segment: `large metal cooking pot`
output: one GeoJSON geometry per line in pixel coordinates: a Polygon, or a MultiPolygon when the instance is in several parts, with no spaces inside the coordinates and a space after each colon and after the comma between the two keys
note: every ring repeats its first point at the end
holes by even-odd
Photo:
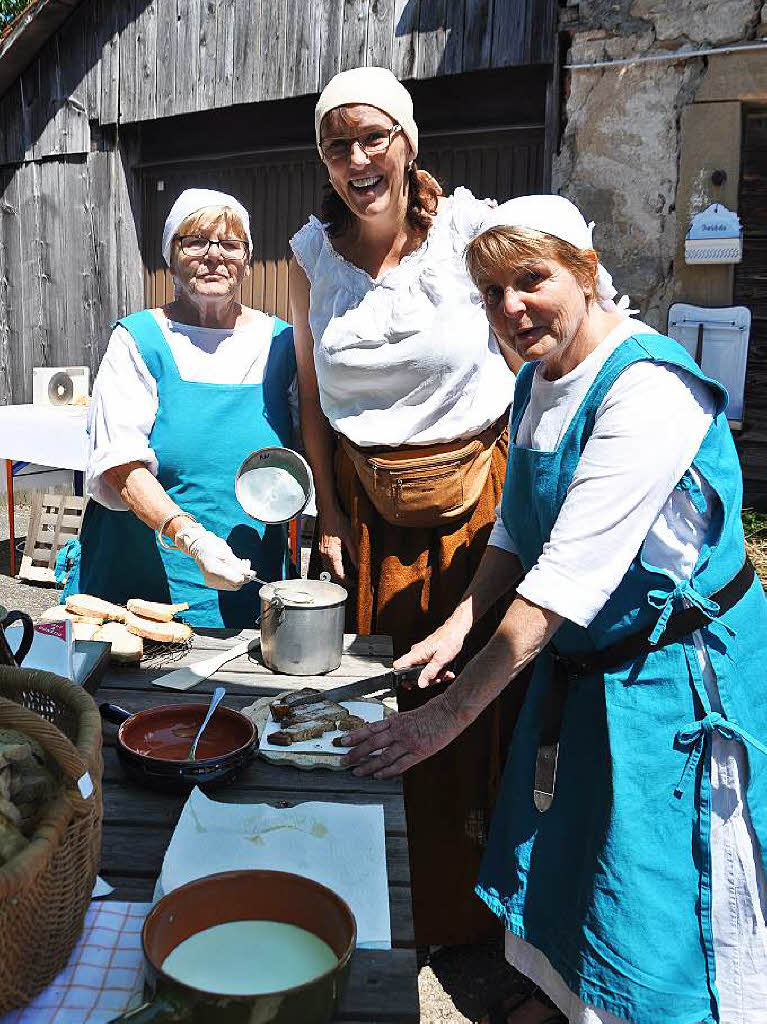
{"type": "Polygon", "coordinates": [[[317,675],[332,671],[340,666],[343,647],[346,589],[326,580],[295,579],[267,584],[260,588],[261,614],[260,620],[262,657],[267,666],[277,673],[296,675],[317,675]]]}
{"type": "Polygon", "coordinates": [[[260,870],[241,870],[211,875],[183,885],[162,898],[148,915],[142,931],[146,980],[152,998],[142,1006],[113,1019],[112,1024],[296,1024],[326,1024],[330,1022],[348,976],[349,964],[356,945],[356,921],[347,904],[332,891],[310,879],[284,872],[260,870]],[[163,963],[172,950],[196,933],[220,924],[245,920],[268,920],[294,925],[313,933],[329,945],[339,960],[332,968],[304,984],[276,992],[253,995],[227,995],[211,993],[185,984],[163,971],[163,963]]]}

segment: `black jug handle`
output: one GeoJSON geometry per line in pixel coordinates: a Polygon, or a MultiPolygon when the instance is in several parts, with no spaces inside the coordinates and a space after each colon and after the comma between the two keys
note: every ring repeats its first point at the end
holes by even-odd
{"type": "Polygon", "coordinates": [[[4,629],[10,625],[17,621],[21,621],[23,625],[23,632],[21,641],[18,648],[15,652],[11,652],[17,665],[20,666],[31,648],[34,637],[34,625],[30,616],[25,612],[16,610],[8,612],[0,623],[0,628],[4,629]]]}

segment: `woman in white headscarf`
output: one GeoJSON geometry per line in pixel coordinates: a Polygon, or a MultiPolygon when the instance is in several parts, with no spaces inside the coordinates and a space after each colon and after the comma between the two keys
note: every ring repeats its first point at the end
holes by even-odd
{"type": "MultiPolygon", "coordinates": [[[[473,574],[492,528],[505,467],[507,410],[512,400],[514,375],[489,329],[461,253],[491,207],[462,187],[445,197],[432,177],[417,168],[418,133],[410,95],[388,69],[369,67],[341,72],[323,90],[315,111],[316,143],[330,181],[321,221],[314,217],[293,237],[290,289],[298,366],[303,436],[314,475],[318,507],[317,548],[309,572],[326,567],[352,590],[350,628],[353,632],[391,635],[397,656],[451,613],[473,574]]],[[[484,937],[496,924],[471,895],[505,753],[505,735],[514,710],[494,704],[453,749],[405,779],[416,939],[419,944],[454,944],[484,937]],[[449,907],[441,896],[447,887],[455,896],[449,907]]],[[[429,693],[401,694],[403,709],[423,702],[429,693]]]]}
{"type": "Polygon", "coordinates": [[[562,197],[533,196],[501,206],[466,255],[494,331],[525,359],[516,387],[501,515],[478,573],[453,616],[399,662],[401,666],[424,665],[419,682],[425,686],[442,678],[472,624],[501,593],[514,595],[509,611],[491,640],[446,691],[427,706],[348,736],[359,774],[395,775],[447,745],[536,656],[535,670],[514,735],[477,892],[505,925],[507,959],[541,988],[520,1005],[495,1008],[490,1024],[539,1024],[564,1020],[541,996],[541,989],[572,1024],[759,1024],[767,1007],[767,946],[765,866],[767,840],[767,691],[762,683],[767,601],[746,554],[741,518],[742,476],[726,416],[727,394],[675,342],[629,316],[592,248],[590,224],[562,197]]]}
{"type": "Polygon", "coordinates": [[[190,625],[206,627],[251,627],[259,611],[258,584],[252,584],[254,572],[266,580],[284,578],[287,554],[286,528],[257,524],[241,510],[234,493],[235,473],[243,459],[259,447],[291,444],[295,401],[295,357],[291,328],[283,321],[242,305],[236,297],[249,268],[252,247],[248,211],[233,197],[213,189],[188,189],[174,203],[163,230],[163,255],[174,277],[176,296],[168,305],[122,317],[115,326],[95,382],[89,420],[90,452],[85,481],[91,499],[86,510],[79,549],[69,573],[63,597],[80,591],[122,604],[129,598],[190,604],[183,616],[190,625]]]}

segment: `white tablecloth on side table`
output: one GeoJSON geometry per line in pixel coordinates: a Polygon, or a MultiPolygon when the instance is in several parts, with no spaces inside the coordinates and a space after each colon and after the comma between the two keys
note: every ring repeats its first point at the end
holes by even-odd
{"type": "Polygon", "coordinates": [[[83,471],[88,460],[87,408],[78,406],[29,405],[0,406],[0,459],[6,460],[7,497],[10,539],[9,559],[11,576],[16,574],[14,517],[13,510],[13,481],[10,466],[11,461],[23,461],[56,468],[83,471]]]}
{"type": "Polygon", "coordinates": [[[13,405],[0,408],[0,458],[29,462],[52,467],[83,471],[86,466],[88,456],[87,417],[87,408],[76,406],[13,405]]]}

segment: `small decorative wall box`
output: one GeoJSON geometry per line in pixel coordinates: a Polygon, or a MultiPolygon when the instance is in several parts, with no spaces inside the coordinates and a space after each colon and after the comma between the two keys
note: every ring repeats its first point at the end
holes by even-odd
{"type": "Polygon", "coordinates": [[[694,216],[685,238],[685,263],[690,264],[731,264],[741,262],[743,250],[743,232],[738,215],[719,203],[710,206],[704,211],[694,216]]]}

